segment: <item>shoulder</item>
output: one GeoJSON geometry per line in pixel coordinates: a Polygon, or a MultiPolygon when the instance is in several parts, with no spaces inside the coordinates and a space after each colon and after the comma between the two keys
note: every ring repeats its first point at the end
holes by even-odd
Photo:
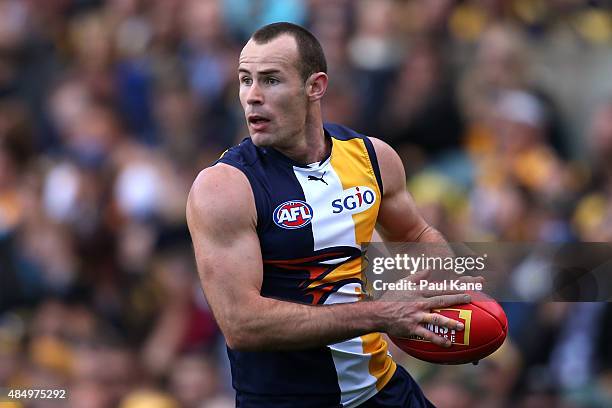
{"type": "Polygon", "coordinates": [[[246,190],[249,185],[248,181],[243,172],[233,166],[221,162],[216,164],[201,171],[196,178],[193,183],[190,194],[198,196],[210,196],[216,193],[223,196],[230,196],[234,194],[239,194],[246,190]]]}
{"type": "Polygon", "coordinates": [[[379,160],[390,160],[394,162],[399,162],[401,165],[401,161],[397,153],[389,144],[385,142],[380,139],[373,137],[368,137],[372,144],[377,156],[379,160]]]}
{"type": "Polygon", "coordinates": [[[213,166],[202,170],[196,178],[191,188],[187,202],[186,216],[188,224],[192,227],[202,227],[223,228],[238,224],[244,225],[253,223],[256,217],[253,195],[250,184],[244,173],[233,166],[223,163],[218,163],[213,166]]]}
{"type": "Polygon", "coordinates": [[[360,139],[366,139],[366,136],[346,126],[338,124],[332,123],[328,123],[324,123],[324,128],[330,135],[336,139],[343,140],[348,140],[357,138],[360,139]]]}
{"type": "Polygon", "coordinates": [[[385,142],[377,138],[364,135],[346,126],[332,123],[325,123],[324,127],[332,137],[342,140],[348,140],[357,138],[363,140],[368,148],[372,148],[379,162],[385,160],[391,160],[393,166],[401,165],[401,161],[394,149],[385,142]]]}
{"type": "Polygon", "coordinates": [[[238,144],[225,151],[217,161],[218,162],[226,163],[241,167],[242,168],[251,166],[259,160],[259,150],[252,142],[250,138],[245,138],[238,144]]]}
{"type": "Polygon", "coordinates": [[[324,128],[333,138],[341,140],[362,139],[369,151],[371,148],[379,159],[394,155],[397,156],[394,150],[385,142],[374,137],[364,135],[346,126],[330,123],[325,123],[324,128]]]}
{"type": "Polygon", "coordinates": [[[395,191],[399,189],[405,189],[406,177],[404,167],[401,159],[395,150],[387,143],[375,137],[368,137],[372,145],[376,155],[379,166],[381,177],[386,191],[395,191]]]}
{"type": "Polygon", "coordinates": [[[383,195],[389,186],[394,187],[399,181],[404,188],[405,184],[405,175],[403,165],[397,153],[385,142],[374,137],[364,135],[352,129],[345,126],[331,123],[325,123],[324,127],[333,138],[345,141],[350,141],[356,139],[362,140],[369,157],[372,166],[383,195]]]}

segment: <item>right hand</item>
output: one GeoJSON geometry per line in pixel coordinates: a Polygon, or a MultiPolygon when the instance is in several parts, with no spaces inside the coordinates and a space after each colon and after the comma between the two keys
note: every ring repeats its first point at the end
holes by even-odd
{"type": "MultiPolygon", "coordinates": [[[[414,335],[419,336],[426,340],[443,347],[451,347],[451,341],[435,334],[424,327],[425,324],[431,324],[453,330],[463,331],[464,327],[462,323],[436,313],[432,313],[432,309],[438,309],[460,304],[470,303],[471,299],[470,295],[457,290],[439,290],[435,291],[418,289],[418,281],[425,278],[428,274],[419,273],[398,281],[410,281],[417,282],[417,289],[411,290],[401,290],[387,291],[378,301],[383,311],[383,330],[389,335],[394,337],[407,338],[414,335]]],[[[484,278],[463,276],[459,280],[466,282],[482,282],[484,278]]]]}

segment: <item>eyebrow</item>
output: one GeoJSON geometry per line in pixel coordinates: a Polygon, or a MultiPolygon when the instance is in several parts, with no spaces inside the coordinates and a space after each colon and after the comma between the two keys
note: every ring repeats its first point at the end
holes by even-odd
{"type": "MultiPolygon", "coordinates": [[[[260,75],[267,75],[280,73],[280,70],[276,69],[267,69],[269,70],[264,70],[256,72],[260,75]]],[[[252,73],[248,70],[244,68],[239,68],[238,72],[241,73],[251,74],[252,73]]]]}

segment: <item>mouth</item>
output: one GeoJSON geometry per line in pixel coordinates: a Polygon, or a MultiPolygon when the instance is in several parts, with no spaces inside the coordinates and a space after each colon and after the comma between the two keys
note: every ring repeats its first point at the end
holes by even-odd
{"type": "Polygon", "coordinates": [[[267,126],[270,121],[271,120],[267,118],[259,115],[254,114],[252,115],[248,115],[247,120],[249,125],[253,130],[260,131],[264,130],[267,126]]]}
{"type": "Polygon", "coordinates": [[[268,123],[270,120],[267,118],[259,115],[253,114],[255,115],[248,115],[247,119],[249,124],[255,124],[268,123]]]}

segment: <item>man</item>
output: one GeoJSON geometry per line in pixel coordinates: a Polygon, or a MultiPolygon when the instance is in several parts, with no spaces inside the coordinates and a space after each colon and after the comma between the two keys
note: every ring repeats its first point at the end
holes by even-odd
{"type": "Polygon", "coordinates": [[[318,40],[304,28],[288,23],[275,23],[256,31],[240,53],[239,67],[240,98],[251,138],[228,150],[215,165],[202,171],[195,181],[188,200],[187,218],[194,246],[201,281],[210,306],[227,341],[238,407],[317,407],[410,407],[431,406],[410,376],[392,360],[380,332],[402,337],[418,335],[441,346],[450,346],[447,340],[425,329],[421,324],[430,323],[462,331],[461,323],[430,313],[431,309],[470,301],[466,294],[450,294],[393,301],[361,301],[361,242],[370,241],[375,225],[387,241],[445,242],[441,235],[420,217],[405,187],[405,173],[398,155],[383,141],[362,136],[343,126],[322,124],[321,101],[328,84],[325,58],[318,40]]]}

